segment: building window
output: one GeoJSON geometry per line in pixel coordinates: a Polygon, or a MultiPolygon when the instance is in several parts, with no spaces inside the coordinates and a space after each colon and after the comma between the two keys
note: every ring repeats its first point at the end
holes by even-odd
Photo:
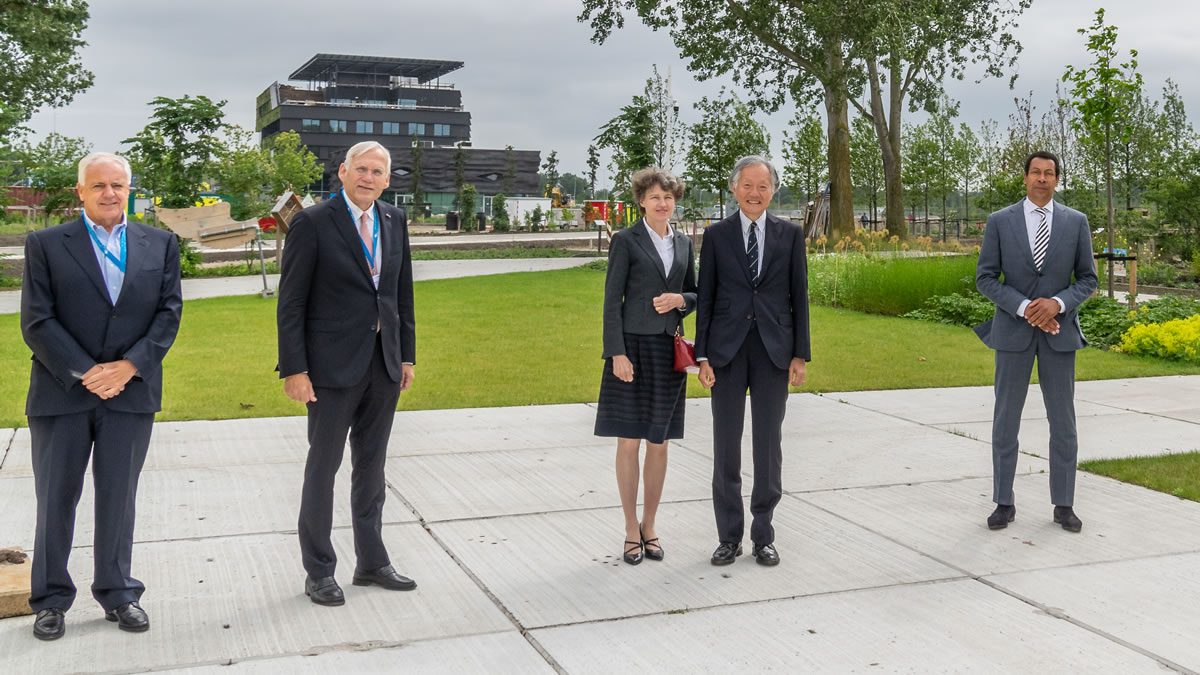
{"type": "Polygon", "coordinates": [[[439,136],[446,137],[450,135],[450,125],[446,124],[434,124],[433,127],[434,136],[439,136]]]}
{"type": "Polygon", "coordinates": [[[347,133],[348,122],[344,120],[330,120],[329,123],[330,127],[329,131],[332,133],[347,133]]]}
{"type": "Polygon", "coordinates": [[[385,135],[399,135],[400,131],[400,124],[397,122],[382,122],[382,133],[385,135]]]}
{"type": "Polygon", "coordinates": [[[355,132],[359,134],[370,134],[374,133],[374,122],[370,121],[356,121],[355,128],[355,132]]]}
{"type": "Polygon", "coordinates": [[[315,132],[320,131],[321,124],[319,119],[302,119],[301,130],[308,132],[315,132]]]}
{"type": "Polygon", "coordinates": [[[398,99],[397,105],[402,108],[416,108],[416,99],[398,99]]]}
{"type": "Polygon", "coordinates": [[[413,136],[421,135],[425,135],[425,123],[414,123],[410,122],[408,125],[408,135],[413,136]]]}

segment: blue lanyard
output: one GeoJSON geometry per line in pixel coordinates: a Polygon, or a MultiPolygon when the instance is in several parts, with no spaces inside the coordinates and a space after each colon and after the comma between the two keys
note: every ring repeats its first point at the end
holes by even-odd
{"type": "MultiPolygon", "coordinates": [[[[377,251],[379,238],[379,215],[377,205],[373,205],[374,215],[374,220],[372,240],[372,245],[370,251],[360,237],[360,244],[367,259],[370,268],[374,273],[375,269],[375,256],[377,251]]],[[[343,188],[342,195],[347,204],[347,208],[353,224],[356,220],[354,216],[353,211],[350,207],[351,202],[346,195],[343,188]]],[[[357,222],[355,226],[357,231],[357,222]]]]}
{"type": "Polygon", "coordinates": [[[119,258],[113,256],[107,248],[100,240],[95,231],[95,225],[85,216],[85,225],[93,241],[99,250],[101,250],[105,258],[109,261],[123,274],[125,274],[127,257],[126,238],[127,226],[121,230],[119,237],[119,258]]]}

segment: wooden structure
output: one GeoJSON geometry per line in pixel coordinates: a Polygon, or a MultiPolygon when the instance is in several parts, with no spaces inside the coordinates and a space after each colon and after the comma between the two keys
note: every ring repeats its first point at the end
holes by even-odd
{"type": "Polygon", "coordinates": [[[257,220],[233,221],[230,215],[230,204],[226,202],[218,202],[207,206],[177,209],[157,208],[155,213],[160,221],[180,237],[192,240],[203,246],[223,249],[236,247],[255,241],[259,231],[257,220]]]}

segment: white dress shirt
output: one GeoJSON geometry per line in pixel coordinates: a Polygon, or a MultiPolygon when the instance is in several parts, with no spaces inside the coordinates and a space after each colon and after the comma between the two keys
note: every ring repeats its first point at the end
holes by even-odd
{"type": "MultiPolygon", "coordinates": [[[[1034,253],[1037,233],[1041,220],[1041,215],[1036,211],[1039,207],[1026,197],[1023,204],[1027,234],[1031,255],[1034,253]]],[[[1054,202],[1052,200],[1045,205],[1048,237],[1052,231],[1054,211],[1054,202]]],[[[1031,299],[1026,299],[1018,306],[1017,315],[1023,318],[1027,306],[1031,303],[1031,299]]],[[[1060,308],[1060,313],[1066,313],[1065,303],[1059,297],[1053,296],[1060,308]]]]}
{"type": "Polygon", "coordinates": [[[675,236],[670,225],[668,223],[666,237],[660,237],[654,229],[643,218],[643,223],[663,264],[664,270],[664,276],[669,276],[674,260],[674,250],[673,237],[675,236]]]}
{"type": "Polygon", "coordinates": [[[749,241],[750,227],[753,222],[757,224],[756,236],[758,247],[758,256],[756,276],[761,275],[765,249],[765,233],[766,211],[755,221],[751,220],[745,213],[739,210],[739,216],[741,221],[743,238],[743,251],[747,250],[749,246],[749,241]]]}

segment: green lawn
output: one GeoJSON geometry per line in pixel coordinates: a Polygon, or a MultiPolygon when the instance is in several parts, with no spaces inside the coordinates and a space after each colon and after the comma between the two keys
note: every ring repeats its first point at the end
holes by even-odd
{"type": "MultiPolygon", "coordinates": [[[[400,410],[595,401],[601,372],[601,303],[604,272],[585,267],[567,270],[419,282],[416,286],[418,337],[417,378],[413,389],[401,397],[400,410]]],[[[276,374],[275,300],[248,296],[187,301],[180,336],[165,363],[165,408],[160,419],[219,419],[303,414],[303,408],[285,398],[276,374]]],[[[969,329],[814,306],[812,313],[814,359],[805,391],[827,391],[985,385],[992,381],[992,356],[969,329]]],[[[17,315],[0,315],[0,427],[24,426],[23,403],[28,379],[29,353],[21,340],[17,315]]],[[[1200,373],[1200,367],[1091,350],[1080,352],[1078,374],[1081,380],[1200,373]]],[[[689,396],[706,395],[693,376],[689,383],[689,396]]]]}
{"type": "Polygon", "coordinates": [[[1113,478],[1193,501],[1200,501],[1200,450],[1186,453],[1149,457],[1137,457],[1081,462],[1079,467],[1084,470],[1113,478]]]}

